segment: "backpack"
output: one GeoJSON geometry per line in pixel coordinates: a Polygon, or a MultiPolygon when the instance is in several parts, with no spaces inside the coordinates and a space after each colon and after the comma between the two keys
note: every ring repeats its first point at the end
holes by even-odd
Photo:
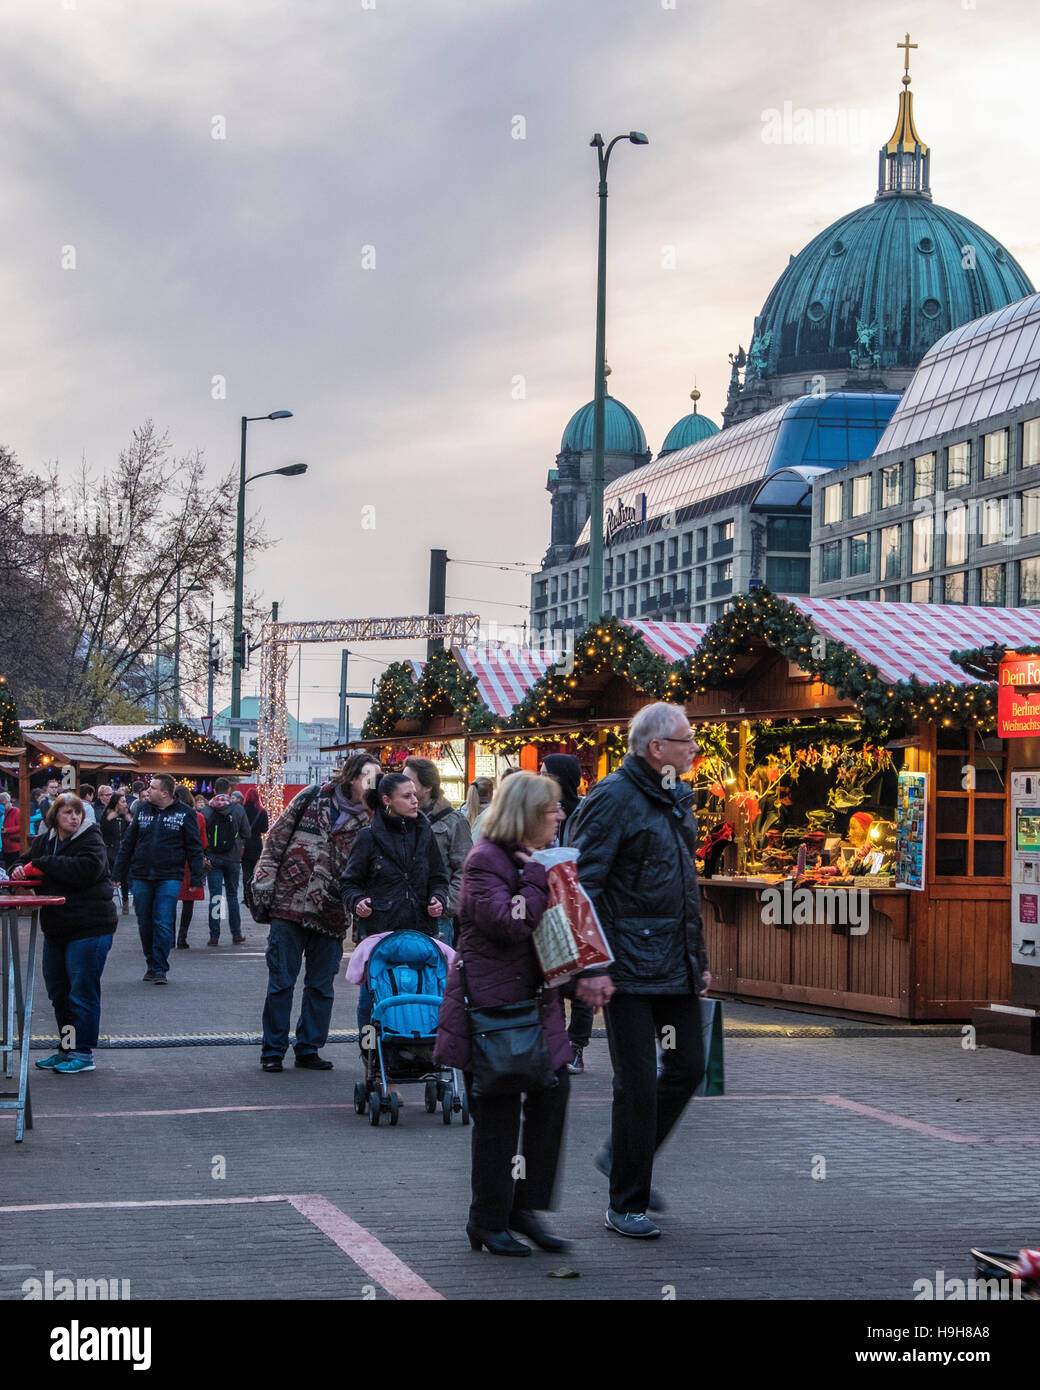
{"type": "Polygon", "coordinates": [[[237,836],[235,820],[232,814],[218,810],[214,810],[213,821],[209,829],[210,843],[209,848],[215,855],[229,855],[234,849],[237,836]]]}

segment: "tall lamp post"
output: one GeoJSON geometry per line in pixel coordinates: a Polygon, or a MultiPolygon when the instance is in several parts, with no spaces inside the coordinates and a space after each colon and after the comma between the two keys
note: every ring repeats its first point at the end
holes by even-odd
{"type": "MultiPolygon", "coordinates": [[[[245,505],[245,491],[247,484],[257,478],[274,474],[294,476],[307,471],[306,464],[296,464],[246,478],[246,463],[247,425],[253,421],[292,418],[292,411],[277,411],[261,417],[241,417],[240,477],[237,504],[235,563],[231,705],[231,719],[238,720],[241,715],[241,679],[245,658],[245,640],[242,633],[243,611],[245,505]]],[[[240,748],[240,729],[236,723],[232,723],[230,734],[230,747],[237,752],[240,748]]]]}
{"type": "Polygon", "coordinates": [[[599,223],[598,246],[596,346],[592,478],[590,492],[590,527],[588,623],[598,622],[602,616],[603,596],[603,512],[604,490],[605,400],[605,308],[606,286],[607,170],[612,149],[620,141],[627,140],[636,145],[649,144],[647,136],[636,130],[614,137],[605,148],[602,136],[596,132],[589,144],[596,148],[599,168],[599,223]]]}
{"type": "Polygon", "coordinates": [[[175,712],[174,717],[176,722],[180,721],[181,706],[180,691],[181,615],[180,611],[183,599],[193,592],[206,592],[205,586],[195,583],[182,590],[181,585],[181,572],[178,567],[176,578],[175,632],[174,643],[173,692],[175,712]]]}

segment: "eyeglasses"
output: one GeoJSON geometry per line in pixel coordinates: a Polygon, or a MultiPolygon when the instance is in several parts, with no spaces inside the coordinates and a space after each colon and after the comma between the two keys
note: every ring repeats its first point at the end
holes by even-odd
{"type": "Polygon", "coordinates": [[[672,738],[663,738],[658,741],[675,742],[690,745],[696,745],[696,739],[692,735],[684,738],[670,737],[672,738]]]}

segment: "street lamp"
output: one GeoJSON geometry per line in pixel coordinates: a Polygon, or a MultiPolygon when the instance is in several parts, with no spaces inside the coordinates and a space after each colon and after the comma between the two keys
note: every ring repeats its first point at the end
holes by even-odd
{"type": "Polygon", "coordinates": [[[596,148],[599,168],[599,222],[598,245],[596,345],[592,479],[590,491],[590,526],[588,624],[598,622],[602,616],[603,594],[603,527],[605,408],[605,338],[607,171],[610,156],[615,144],[625,140],[637,145],[648,145],[647,135],[635,130],[613,138],[605,148],[602,136],[596,132],[589,144],[596,148]]]}
{"type": "MultiPolygon", "coordinates": [[[[247,483],[255,479],[246,477],[247,424],[254,421],[292,418],[292,411],[276,411],[261,417],[241,417],[240,477],[237,504],[235,559],[235,586],[234,590],[231,719],[236,722],[241,716],[241,677],[245,654],[243,650],[244,640],[242,636],[244,568],[245,492],[247,483]]],[[[276,474],[295,476],[306,471],[307,464],[295,464],[254,476],[261,477],[276,474]]],[[[230,732],[230,747],[237,752],[240,748],[240,727],[233,721],[230,732]]]]}
{"type": "Polygon", "coordinates": [[[181,705],[180,696],[180,664],[181,634],[180,611],[183,598],[194,592],[207,592],[205,586],[195,583],[182,590],[181,585],[181,572],[178,567],[176,578],[175,625],[173,679],[174,718],[176,722],[180,722],[181,705]]]}

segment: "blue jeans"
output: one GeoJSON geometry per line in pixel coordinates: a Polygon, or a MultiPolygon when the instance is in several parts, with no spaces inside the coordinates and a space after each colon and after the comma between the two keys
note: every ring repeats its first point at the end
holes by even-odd
{"type": "Polygon", "coordinates": [[[133,880],[131,885],[141,941],[148,969],[165,976],[169,968],[168,953],[173,946],[175,930],[176,907],[182,879],[158,881],[133,880]]]}
{"type": "Polygon", "coordinates": [[[106,958],[112,943],[112,934],[58,943],[45,939],[42,958],[42,972],[49,998],[53,1006],[59,1032],[71,1026],[71,1037],[63,1040],[72,1043],[68,1050],[72,1056],[89,1060],[98,1040],[101,1003],[100,981],[106,958]]]}
{"type": "Polygon", "coordinates": [[[268,991],[262,1018],[263,1036],[262,1059],[280,1059],[288,1049],[289,1027],[295,986],[304,957],[306,963],[301,1011],[295,1032],[296,1056],[313,1055],[327,1042],[334,997],[334,982],[343,954],[342,940],[281,919],[272,919],[266,953],[269,976],[268,991]]]}
{"type": "Polygon", "coordinates": [[[209,927],[211,940],[219,940],[221,917],[219,902],[222,895],[226,897],[229,927],[232,937],[241,936],[241,918],[238,894],[241,876],[241,865],[239,861],[210,859],[211,867],[207,874],[210,897],[210,908],[209,927]]]}

